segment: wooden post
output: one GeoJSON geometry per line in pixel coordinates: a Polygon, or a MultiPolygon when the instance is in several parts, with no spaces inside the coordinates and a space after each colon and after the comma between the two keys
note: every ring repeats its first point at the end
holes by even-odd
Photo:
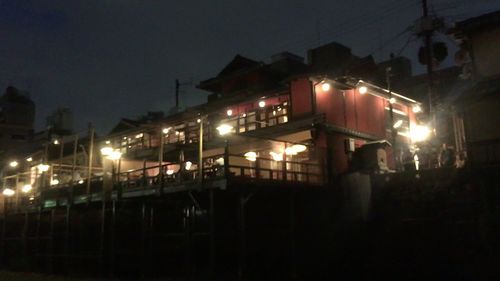
{"type": "Polygon", "coordinates": [[[110,253],[109,255],[110,259],[109,272],[109,276],[112,280],[114,278],[115,262],[115,251],[116,243],[115,245],[116,229],[116,200],[112,200],[112,210],[110,237],[110,253]]]}
{"type": "Polygon", "coordinates": [[[22,235],[22,247],[23,257],[24,259],[28,259],[30,257],[28,254],[28,239],[27,239],[29,223],[29,215],[27,209],[24,214],[24,222],[21,237],[22,235]]]}
{"type": "Polygon", "coordinates": [[[6,212],[4,207],[4,212],[2,216],[2,230],[0,244],[0,260],[1,264],[5,264],[5,238],[7,223],[7,218],[8,216],[6,212]]]}
{"type": "Polygon", "coordinates": [[[230,175],[229,162],[229,147],[228,140],[227,138],[223,141],[225,141],[224,152],[224,177],[227,179],[225,180],[229,179],[230,175]]]}
{"type": "Polygon", "coordinates": [[[282,167],[282,179],[283,181],[287,181],[287,157],[286,152],[287,144],[288,143],[284,142],[284,148],[282,158],[283,156],[282,167]]]}
{"type": "Polygon", "coordinates": [[[59,170],[57,174],[60,179],[62,167],[62,165],[64,154],[64,137],[61,137],[60,143],[59,160],[58,162],[59,166],[59,170]]]}
{"type": "Polygon", "coordinates": [[[71,207],[72,205],[68,202],[66,206],[65,227],[65,239],[64,252],[66,256],[65,260],[66,262],[66,268],[68,272],[71,270],[70,265],[70,257],[69,259],[71,249],[70,245],[71,237],[70,233],[71,229],[70,225],[71,213],[71,207]]]}
{"type": "Polygon", "coordinates": [[[73,203],[74,198],[74,184],[75,180],[76,164],[77,157],[78,143],[78,135],[75,135],[75,137],[73,145],[73,155],[71,173],[71,181],[69,189],[68,200],[67,204],[70,205],[74,204],[73,203]]]}
{"type": "Polygon", "coordinates": [[[50,212],[50,222],[48,242],[47,269],[48,273],[53,273],[54,252],[54,222],[55,210],[53,207],[50,212]]]}
{"type": "Polygon", "coordinates": [[[101,198],[101,216],[100,237],[100,246],[99,250],[100,259],[99,259],[101,266],[101,272],[104,274],[105,249],[105,241],[106,213],[106,202],[105,198],[101,198]]]}
{"type": "Polygon", "coordinates": [[[214,190],[212,187],[209,191],[209,227],[210,235],[209,240],[210,238],[209,252],[210,250],[209,257],[210,279],[215,280],[216,280],[216,234],[215,217],[214,194],[214,190]]]}
{"type": "Polygon", "coordinates": [[[246,267],[246,255],[247,257],[246,248],[246,218],[245,207],[248,200],[250,199],[251,195],[245,197],[244,195],[240,193],[239,198],[239,210],[238,214],[239,220],[239,241],[239,257],[238,276],[238,280],[243,280],[245,275],[246,267]]]}
{"type": "Polygon", "coordinates": [[[19,182],[19,174],[16,174],[15,181],[15,189],[14,187],[16,197],[15,202],[15,209],[17,213],[19,210],[19,203],[20,199],[19,197],[20,191],[18,186],[19,182]]]}
{"type": "Polygon", "coordinates": [[[296,265],[296,243],[295,230],[296,232],[295,225],[295,191],[292,190],[290,194],[289,205],[289,223],[290,231],[289,229],[290,237],[290,267],[291,280],[296,280],[297,278],[296,265]]]}
{"type": "Polygon", "coordinates": [[[145,279],[146,263],[147,265],[146,258],[146,249],[145,251],[146,245],[146,205],[143,199],[142,203],[141,212],[141,279],[145,279]]]}
{"type": "Polygon", "coordinates": [[[91,200],[91,183],[93,163],[93,159],[94,141],[94,130],[93,126],[89,123],[89,135],[90,139],[88,157],[88,165],[87,184],[86,188],[87,200],[87,205],[90,204],[91,200]]]}
{"type": "Polygon", "coordinates": [[[201,188],[203,181],[203,120],[204,119],[200,118],[200,122],[198,135],[198,166],[197,164],[198,170],[198,178],[197,180],[200,185],[200,189],[201,188]]]}
{"type": "Polygon", "coordinates": [[[164,136],[162,128],[160,128],[160,133],[159,131],[160,138],[160,142],[158,159],[159,165],[159,180],[160,186],[159,191],[159,195],[163,195],[164,179],[163,159],[164,153],[164,136]]]}

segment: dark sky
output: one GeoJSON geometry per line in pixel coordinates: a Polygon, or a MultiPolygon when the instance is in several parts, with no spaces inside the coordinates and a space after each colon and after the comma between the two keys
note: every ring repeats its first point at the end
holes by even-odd
{"type": "MultiPolygon", "coordinates": [[[[190,1],[116,0],[36,0],[0,0],[0,86],[4,88],[11,84],[29,92],[37,105],[37,129],[43,128],[46,116],[59,105],[73,109],[75,129],[83,129],[89,121],[94,122],[100,132],[106,132],[122,117],[136,117],[150,109],[168,111],[174,103],[174,79],[178,78],[185,82],[191,81],[193,85],[184,87],[181,99],[182,105],[189,106],[205,101],[206,94],[193,88],[199,81],[214,76],[236,53],[266,62],[272,54],[287,50],[304,56],[307,49],[335,40],[352,48],[354,53],[360,56],[373,54],[377,60],[386,59],[391,51],[413,58],[421,42],[411,37],[411,32],[404,32],[421,14],[420,2],[416,0],[351,0],[347,1],[317,0],[298,1],[288,0],[209,0],[190,1]]],[[[500,9],[500,0],[429,0],[431,11],[452,22],[500,9]]],[[[416,66],[414,70],[419,73],[423,68],[416,66]]],[[[451,44],[445,37],[441,40],[451,44]]]]}

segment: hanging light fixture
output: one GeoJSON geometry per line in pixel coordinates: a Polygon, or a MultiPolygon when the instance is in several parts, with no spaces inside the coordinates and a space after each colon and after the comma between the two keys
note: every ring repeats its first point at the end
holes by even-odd
{"type": "Polygon", "coordinates": [[[331,87],[331,85],[329,83],[325,82],[323,82],[321,86],[322,90],[325,91],[329,91],[331,87]]]}
{"type": "Polygon", "coordinates": [[[249,151],[244,154],[245,159],[246,159],[253,162],[256,161],[257,157],[257,153],[252,151],[249,151]]]}

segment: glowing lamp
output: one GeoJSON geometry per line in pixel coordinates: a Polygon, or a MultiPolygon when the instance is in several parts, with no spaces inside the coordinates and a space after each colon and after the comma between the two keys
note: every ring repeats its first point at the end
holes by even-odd
{"type": "Polygon", "coordinates": [[[228,109],[226,112],[227,116],[232,116],[233,112],[231,109],[228,109]]]}
{"type": "Polygon", "coordinates": [[[39,164],[37,167],[40,172],[47,172],[49,170],[50,166],[46,164],[39,164]]]}
{"type": "Polygon", "coordinates": [[[228,134],[232,132],[233,128],[233,127],[227,124],[221,124],[216,128],[220,135],[223,136],[228,134]]]}
{"type": "Polygon", "coordinates": [[[303,152],[307,150],[307,147],[304,145],[300,144],[296,144],[292,146],[293,150],[297,153],[303,152]]]}
{"type": "Polygon", "coordinates": [[[256,161],[257,157],[257,153],[252,151],[248,152],[247,151],[244,155],[245,159],[246,159],[253,162],[256,161]]]}
{"type": "Polygon", "coordinates": [[[401,120],[396,121],[393,126],[393,128],[397,129],[397,128],[401,127],[401,126],[403,122],[403,120],[399,119],[401,120]]]}
{"type": "Polygon", "coordinates": [[[365,94],[369,91],[368,90],[366,86],[360,86],[358,90],[360,94],[364,95],[365,94]]]}
{"type": "Polygon", "coordinates": [[[269,153],[273,160],[276,161],[282,161],[283,159],[283,154],[281,153],[277,153],[272,151],[269,153]]]}
{"type": "Polygon", "coordinates": [[[15,193],[15,191],[14,190],[9,188],[5,188],[2,193],[3,193],[4,196],[10,197],[14,195],[15,193]]]}
{"type": "Polygon", "coordinates": [[[102,147],[100,151],[102,155],[107,156],[109,156],[112,152],[113,154],[113,148],[111,147],[102,147]]]}
{"type": "Polygon", "coordinates": [[[108,159],[113,160],[119,160],[121,158],[122,154],[120,151],[115,150],[113,151],[108,155],[107,156],[108,159]]]}
{"type": "Polygon", "coordinates": [[[329,91],[331,87],[329,83],[322,83],[321,87],[323,91],[329,91]]]}
{"type": "Polygon", "coordinates": [[[288,155],[296,155],[297,153],[293,147],[287,147],[285,150],[285,154],[288,155]]]}
{"type": "Polygon", "coordinates": [[[410,137],[413,142],[421,142],[426,140],[430,137],[431,131],[427,126],[417,125],[416,124],[410,131],[410,137]]]}
{"type": "Polygon", "coordinates": [[[396,99],[392,97],[392,98],[389,99],[389,101],[392,105],[393,104],[396,102],[396,99]]]}
{"type": "Polygon", "coordinates": [[[27,193],[31,191],[32,190],[32,186],[29,184],[25,185],[21,188],[21,190],[23,193],[27,193]]]}
{"type": "Polygon", "coordinates": [[[219,157],[219,158],[215,160],[215,163],[222,166],[224,165],[224,159],[223,157],[219,157]]]}
{"type": "Polygon", "coordinates": [[[412,109],[412,110],[414,113],[418,113],[422,111],[422,109],[419,105],[415,105],[412,109]]]}
{"type": "Polygon", "coordinates": [[[16,161],[11,161],[9,164],[10,167],[14,168],[18,166],[20,164],[16,161]]]}
{"type": "Polygon", "coordinates": [[[262,108],[266,106],[266,102],[264,101],[260,101],[258,104],[260,108],[262,108]]]}

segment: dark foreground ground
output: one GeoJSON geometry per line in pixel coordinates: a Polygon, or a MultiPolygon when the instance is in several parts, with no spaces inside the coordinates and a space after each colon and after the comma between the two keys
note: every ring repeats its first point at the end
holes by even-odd
{"type": "MultiPolygon", "coordinates": [[[[3,281],[98,281],[111,280],[109,279],[101,279],[75,278],[59,276],[47,275],[40,274],[34,273],[22,273],[18,272],[0,271],[0,280],[3,281]]],[[[148,280],[151,281],[168,281],[166,280],[173,281],[170,279],[156,279],[154,280],[148,280]]]]}
{"type": "Polygon", "coordinates": [[[32,273],[23,273],[3,271],[0,271],[0,280],[5,281],[71,281],[75,280],[84,281],[101,281],[98,279],[75,279],[66,277],[45,275],[32,273]]]}

